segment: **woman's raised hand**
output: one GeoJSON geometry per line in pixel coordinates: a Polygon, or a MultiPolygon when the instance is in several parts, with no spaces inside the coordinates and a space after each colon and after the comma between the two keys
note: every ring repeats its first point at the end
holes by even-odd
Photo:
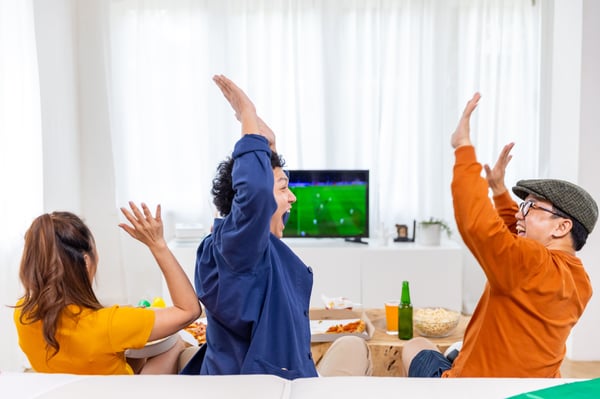
{"type": "Polygon", "coordinates": [[[157,205],[154,217],[145,203],[141,203],[141,211],[133,202],[129,201],[130,210],[123,207],[120,209],[131,225],[124,223],[120,223],[119,227],[126,231],[130,236],[151,248],[158,246],[166,246],[166,242],[164,238],[163,229],[163,225],[161,217],[161,206],[157,205]]]}

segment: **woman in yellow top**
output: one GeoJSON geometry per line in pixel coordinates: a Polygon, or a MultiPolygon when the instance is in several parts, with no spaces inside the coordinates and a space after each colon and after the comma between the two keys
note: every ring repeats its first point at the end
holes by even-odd
{"type": "Polygon", "coordinates": [[[164,238],[160,204],[156,209],[155,217],[144,203],[139,208],[130,201],[130,210],[120,208],[131,225],[124,223],[118,225],[134,238],[148,246],[164,275],[173,303],[172,307],[155,309],[115,306],[105,307],[99,302],[91,286],[98,266],[98,256],[92,234],[80,217],[68,212],[55,212],[37,217],[25,235],[25,242],[19,276],[26,291],[15,307],[14,318],[19,338],[19,344],[36,372],[90,374],[176,373],[178,357],[185,345],[180,339],[168,351],[148,359],[125,359],[125,349],[142,348],[148,342],[167,337],[188,325],[200,315],[200,306],[195,292],[185,273],[169,249],[164,238]]]}

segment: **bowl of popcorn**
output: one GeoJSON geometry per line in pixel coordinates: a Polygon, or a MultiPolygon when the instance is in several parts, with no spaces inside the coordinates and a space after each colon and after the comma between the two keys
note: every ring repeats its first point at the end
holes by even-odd
{"type": "Polygon", "coordinates": [[[438,307],[428,307],[424,308],[418,308],[414,310],[413,319],[415,331],[422,336],[436,338],[445,337],[453,333],[458,325],[460,318],[460,312],[438,307]]]}

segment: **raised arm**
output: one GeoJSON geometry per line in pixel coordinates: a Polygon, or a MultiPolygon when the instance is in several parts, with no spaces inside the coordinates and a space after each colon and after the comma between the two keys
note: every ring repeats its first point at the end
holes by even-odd
{"type": "Polygon", "coordinates": [[[196,293],[187,276],[168,247],[163,234],[163,225],[161,217],[161,206],[157,206],[154,217],[145,203],[141,203],[141,211],[133,202],[129,202],[131,212],[125,208],[120,209],[131,225],[124,223],[118,225],[130,235],[130,236],[146,245],[149,249],[157,262],[166,281],[173,304],[173,306],[155,310],[155,321],[149,340],[155,340],[171,335],[189,324],[200,316],[201,310],[196,293]]]}
{"type": "Polygon", "coordinates": [[[478,105],[478,102],[481,97],[480,93],[475,93],[470,101],[469,100],[464,110],[455,132],[451,135],[451,144],[454,149],[464,146],[468,146],[472,145],[470,137],[470,118],[472,113],[478,105]]]}
{"type": "Polygon", "coordinates": [[[276,151],[275,136],[273,132],[265,122],[257,115],[255,106],[242,89],[241,89],[232,81],[223,75],[215,75],[213,79],[222,92],[225,97],[228,101],[235,112],[236,119],[240,121],[242,125],[242,135],[249,134],[258,134],[264,136],[268,140],[271,150],[276,151]]]}
{"type": "Polygon", "coordinates": [[[269,142],[270,149],[273,151],[277,152],[276,147],[276,138],[274,133],[270,127],[259,117],[258,118],[258,128],[259,134],[267,138],[269,142]]]}
{"type": "Polygon", "coordinates": [[[497,161],[493,168],[486,164],[483,166],[486,174],[486,179],[488,183],[488,187],[492,190],[496,210],[510,231],[516,233],[516,215],[518,208],[515,202],[511,198],[505,183],[505,174],[506,168],[512,157],[509,151],[514,147],[514,143],[510,143],[505,145],[500,153],[497,161]]]}

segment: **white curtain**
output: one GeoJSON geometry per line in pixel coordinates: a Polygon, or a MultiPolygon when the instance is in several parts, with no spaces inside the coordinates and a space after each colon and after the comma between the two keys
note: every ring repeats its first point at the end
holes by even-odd
{"type": "Polygon", "coordinates": [[[0,351],[0,370],[17,370],[24,365],[24,358],[17,344],[16,332],[12,319],[12,309],[7,307],[14,305],[16,300],[22,293],[18,272],[24,234],[30,223],[42,210],[42,150],[40,100],[32,2],[28,0],[0,0],[0,183],[2,190],[0,197],[0,351]]]}
{"type": "Polygon", "coordinates": [[[112,118],[119,203],[132,198],[163,203],[171,222],[211,222],[213,211],[209,189],[217,163],[229,154],[240,130],[228,105],[210,79],[213,74],[225,73],[247,91],[261,115],[277,133],[279,149],[290,169],[363,168],[371,170],[371,227],[406,222],[434,216],[453,221],[449,188],[454,155],[448,141],[466,102],[476,90],[484,95],[473,121],[473,136],[481,161],[494,163],[502,145],[515,140],[514,158],[507,173],[507,183],[537,175],[541,3],[522,0],[200,0],[113,1],[110,7],[112,118]]]}

